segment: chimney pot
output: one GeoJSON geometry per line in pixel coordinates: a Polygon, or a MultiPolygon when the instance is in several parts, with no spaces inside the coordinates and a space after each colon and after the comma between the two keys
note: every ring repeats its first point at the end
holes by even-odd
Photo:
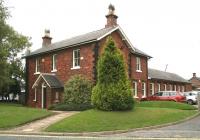
{"type": "Polygon", "coordinates": [[[50,30],[49,29],[45,29],[44,36],[42,37],[43,41],[42,43],[42,47],[46,47],[50,45],[51,43],[52,38],[50,36],[50,30]]]}
{"type": "Polygon", "coordinates": [[[108,8],[109,10],[108,15],[106,15],[107,20],[107,24],[104,26],[107,27],[117,26],[117,20],[118,16],[116,14],[115,16],[114,10],[115,12],[115,8],[111,3],[108,8]]]}
{"type": "Polygon", "coordinates": [[[193,73],[193,77],[196,77],[196,73],[193,73]]]}

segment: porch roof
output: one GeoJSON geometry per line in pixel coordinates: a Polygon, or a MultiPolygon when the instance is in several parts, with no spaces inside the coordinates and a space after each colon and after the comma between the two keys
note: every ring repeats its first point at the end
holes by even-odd
{"type": "Polygon", "coordinates": [[[59,80],[57,76],[52,74],[46,73],[41,73],[40,75],[35,82],[32,87],[33,88],[37,86],[41,79],[43,79],[47,85],[51,88],[63,88],[63,83],[59,80]]]}

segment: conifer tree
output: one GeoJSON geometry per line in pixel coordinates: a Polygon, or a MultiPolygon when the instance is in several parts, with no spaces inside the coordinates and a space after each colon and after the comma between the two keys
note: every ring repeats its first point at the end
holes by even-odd
{"type": "Polygon", "coordinates": [[[106,45],[103,52],[98,61],[97,70],[98,75],[97,76],[97,83],[92,92],[92,104],[97,108],[103,110],[111,111],[120,110],[127,110],[132,109],[134,105],[134,101],[132,96],[131,91],[130,83],[128,79],[126,68],[123,56],[118,48],[116,47],[112,37],[109,36],[107,39],[106,45]]]}

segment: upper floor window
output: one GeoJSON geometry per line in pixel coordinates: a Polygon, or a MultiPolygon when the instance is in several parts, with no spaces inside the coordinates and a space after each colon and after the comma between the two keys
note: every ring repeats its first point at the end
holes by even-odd
{"type": "Polygon", "coordinates": [[[57,71],[56,67],[57,63],[57,54],[54,54],[52,57],[52,71],[57,71]]]}
{"type": "Polygon", "coordinates": [[[80,68],[80,49],[76,49],[74,50],[73,51],[73,68],[80,68]]]}
{"type": "Polygon", "coordinates": [[[154,83],[150,83],[150,94],[153,95],[154,93],[154,83]]]}
{"type": "Polygon", "coordinates": [[[35,72],[38,73],[41,71],[41,59],[40,58],[36,58],[36,63],[35,72]]]}
{"type": "Polygon", "coordinates": [[[141,61],[140,57],[136,57],[136,71],[141,72],[141,61]]]}
{"type": "Polygon", "coordinates": [[[133,81],[133,96],[136,97],[137,97],[137,82],[135,81],[133,81]]]}

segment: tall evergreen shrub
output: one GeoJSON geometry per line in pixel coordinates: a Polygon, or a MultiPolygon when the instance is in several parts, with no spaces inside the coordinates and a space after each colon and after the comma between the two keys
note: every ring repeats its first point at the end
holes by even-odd
{"type": "Polygon", "coordinates": [[[125,63],[123,57],[123,56],[118,48],[116,47],[112,37],[108,37],[107,40],[106,45],[103,52],[98,61],[97,70],[98,73],[97,78],[97,83],[95,87],[93,88],[92,93],[92,98],[91,96],[92,104],[93,106],[101,110],[111,111],[118,110],[128,110],[132,109],[134,105],[134,101],[132,96],[131,91],[130,83],[128,79],[125,63]]]}

